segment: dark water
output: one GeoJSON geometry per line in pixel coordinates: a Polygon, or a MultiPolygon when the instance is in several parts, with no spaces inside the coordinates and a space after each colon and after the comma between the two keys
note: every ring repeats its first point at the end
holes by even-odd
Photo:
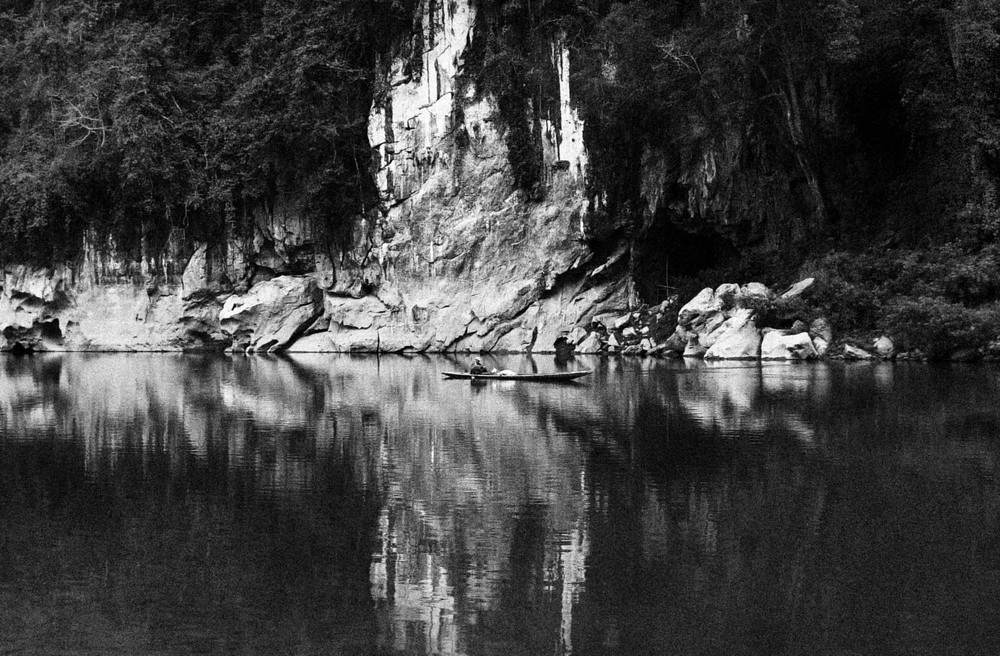
{"type": "MultiPolygon", "coordinates": [[[[238,358],[156,355],[66,356],[0,359],[0,654],[838,654],[1000,654],[1000,370],[988,367],[708,364],[578,359],[571,367],[596,368],[580,385],[444,382],[438,372],[467,364],[443,358],[317,356],[238,358]]],[[[514,356],[487,365],[551,371],[552,359],[514,356]]]]}

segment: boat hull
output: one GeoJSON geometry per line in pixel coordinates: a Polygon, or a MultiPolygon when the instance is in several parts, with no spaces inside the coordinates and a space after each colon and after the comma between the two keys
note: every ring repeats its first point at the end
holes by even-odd
{"type": "Polygon", "coordinates": [[[575,371],[571,372],[562,372],[531,374],[513,374],[509,375],[491,374],[473,374],[466,372],[442,372],[443,376],[448,379],[494,380],[509,380],[543,382],[555,382],[572,380],[590,374],[592,371],[575,371]]]}

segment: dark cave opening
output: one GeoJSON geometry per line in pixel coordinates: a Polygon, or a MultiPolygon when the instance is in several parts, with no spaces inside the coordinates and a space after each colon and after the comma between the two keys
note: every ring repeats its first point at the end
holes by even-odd
{"type": "Polygon", "coordinates": [[[40,335],[43,340],[52,341],[60,341],[63,337],[59,323],[59,319],[53,319],[41,323],[40,331],[40,335]]]}
{"type": "Polygon", "coordinates": [[[643,302],[650,304],[658,303],[677,292],[682,281],[689,280],[705,270],[721,266],[739,258],[739,251],[726,239],[715,233],[697,233],[684,230],[664,217],[652,227],[638,244],[639,256],[635,271],[636,290],[643,302]]]}

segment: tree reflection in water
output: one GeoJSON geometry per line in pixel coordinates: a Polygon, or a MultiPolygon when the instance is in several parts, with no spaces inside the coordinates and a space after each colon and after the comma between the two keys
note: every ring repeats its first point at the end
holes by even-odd
{"type": "MultiPolygon", "coordinates": [[[[157,652],[523,654],[987,653],[998,647],[995,598],[1000,590],[997,378],[993,369],[855,365],[716,364],[579,358],[568,366],[596,369],[584,384],[560,385],[442,381],[438,372],[463,365],[447,358],[316,356],[234,358],[166,355],[68,355],[0,359],[0,650],[54,652],[157,652]]],[[[486,365],[553,368],[546,359],[522,362],[519,356],[486,365]]]]}

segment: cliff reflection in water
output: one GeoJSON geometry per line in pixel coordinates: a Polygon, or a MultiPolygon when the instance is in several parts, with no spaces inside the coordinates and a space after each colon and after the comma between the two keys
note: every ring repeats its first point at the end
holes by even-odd
{"type": "MultiPolygon", "coordinates": [[[[578,360],[574,366],[596,369],[584,385],[521,385],[505,381],[481,385],[441,380],[439,371],[463,366],[446,358],[317,356],[234,358],[167,355],[69,355],[0,360],[0,527],[0,650],[159,652],[517,654],[566,653],[815,653],[824,649],[868,653],[995,646],[999,615],[989,601],[1000,592],[997,378],[992,369],[834,365],[686,364],[643,360],[578,360]]],[[[489,364],[520,369],[552,365],[514,357],[489,364]]]]}

